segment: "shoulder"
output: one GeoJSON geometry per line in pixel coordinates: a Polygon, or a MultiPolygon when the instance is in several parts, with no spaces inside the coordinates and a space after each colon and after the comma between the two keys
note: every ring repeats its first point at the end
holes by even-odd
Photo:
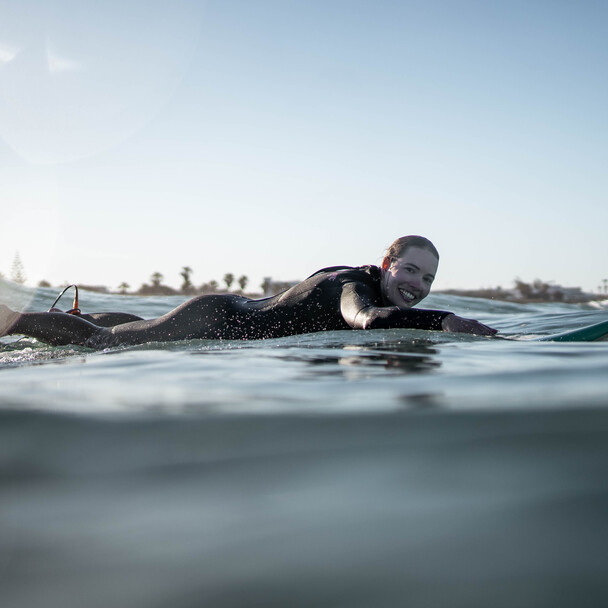
{"type": "Polygon", "coordinates": [[[341,282],[357,280],[364,282],[379,282],[381,275],[380,269],[377,266],[369,265],[367,266],[354,267],[346,266],[334,266],[321,269],[312,274],[309,278],[324,276],[322,277],[331,280],[341,279],[341,282]]]}

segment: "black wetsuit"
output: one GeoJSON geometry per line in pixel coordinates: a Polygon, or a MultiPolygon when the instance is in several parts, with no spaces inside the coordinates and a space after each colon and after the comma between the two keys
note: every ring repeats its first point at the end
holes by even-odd
{"type": "Polygon", "coordinates": [[[146,320],[142,319],[125,322],[131,316],[120,313],[102,313],[81,318],[63,313],[22,313],[10,333],[25,334],[53,344],[80,344],[95,348],[159,341],[171,341],[193,339],[216,339],[243,340],[271,338],[334,330],[393,328],[415,328],[429,330],[441,330],[443,320],[450,312],[431,310],[406,309],[384,305],[381,289],[381,270],[377,266],[335,267],[322,269],[288,290],[268,298],[256,300],[232,294],[205,295],[194,298],[159,318],[146,320]],[[119,324],[112,324],[114,314],[119,324]]]}
{"type": "MultiPolygon", "coordinates": [[[[141,341],[193,339],[260,339],[335,330],[391,328],[415,328],[441,331],[441,321],[450,313],[443,311],[408,309],[383,306],[381,290],[381,270],[375,266],[354,267],[333,267],[320,270],[305,280],[282,293],[268,298],[255,300],[231,294],[201,296],[188,302],[164,317],[116,326],[110,330],[115,339],[114,343],[136,343],[141,341]]],[[[93,338],[89,344],[96,345],[97,340],[93,338]]]]}
{"type": "Polygon", "coordinates": [[[236,307],[234,321],[240,320],[241,314],[246,313],[246,322],[230,323],[229,333],[235,338],[264,338],[334,330],[393,328],[417,328],[431,330],[441,330],[441,321],[449,312],[384,307],[380,288],[381,272],[377,266],[354,267],[333,267],[320,270],[302,282],[280,294],[263,300],[246,300],[236,307]]]}

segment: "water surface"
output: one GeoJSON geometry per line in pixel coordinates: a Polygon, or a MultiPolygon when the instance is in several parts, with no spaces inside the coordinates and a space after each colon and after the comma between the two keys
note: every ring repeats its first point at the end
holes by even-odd
{"type": "MultiPolygon", "coordinates": [[[[500,339],[413,330],[344,331],[248,342],[197,341],[152,344],[97,352],[78,347],[51,347],[29,339],[0,339],[0,593],[1,606],[279,606],[602,606],[608,590],[608,488],[608,343],[538,343],[531,339],[608,319],[607,302],[587,305],[549,304],[523,305],[441,295],[429,297],[425,305],[476,318],[500,329],[500,339]]],[[[163,314],[183,298],[142,298],[84,293],[80,303],[84,311],[120,310],[148,317],[163,314]]],[[[2,282],[3,301],[16,308],[47,309],[56,295],[54,290],[31,290],[2,282]]]]}

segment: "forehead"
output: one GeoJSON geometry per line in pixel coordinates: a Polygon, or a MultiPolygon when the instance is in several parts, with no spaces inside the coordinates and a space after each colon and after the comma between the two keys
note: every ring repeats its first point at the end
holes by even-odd
{"type": "Polygon", "coordinates": [[[424,248],[414,247],[410,247],[405,250],[400,257],[396,258],[393,262],[394,266],[402,267],[411,264],[417,266],[424,274],[429,273],[434,275],[436,273],[438,265],[438,260],[430,250],[424,248]]]}

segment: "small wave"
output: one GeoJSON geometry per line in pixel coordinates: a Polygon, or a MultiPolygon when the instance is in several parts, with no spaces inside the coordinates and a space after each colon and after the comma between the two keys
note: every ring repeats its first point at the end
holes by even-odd
{"type": "Polygon", "coordinates": [[[587,308],[595,310],[608,310],[608,298],[603,300],[596,300],[580,305],[583,309],[587,308]]]}
{"type": "Polygon", "coordinates": [[[30,310],[35,300],[37,290],[5,279],[0,278],[0,302],[16,310],[30,310]]]}
{"type": "Polygon", "coordinates": [[[70,346],[53,347],[28,338],[19,338],[11,342],[7,342],[5,337],[0,342],[2,349],[0,352],[0,368],[45,363],[51,361],[56,361],[69,358],[75,356],[81,356],[86,351],[82,348],[70,346]]]}

